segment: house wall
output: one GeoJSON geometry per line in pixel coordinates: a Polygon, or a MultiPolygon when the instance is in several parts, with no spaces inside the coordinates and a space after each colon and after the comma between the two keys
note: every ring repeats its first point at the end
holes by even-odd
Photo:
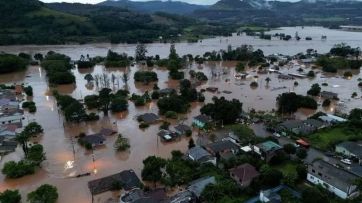
{"type": "Polygon", "coordinates": [[[23,117],[23,115],[9,115],[11,116],[6,116],[0,117],[0,124],[5,124],[10,123],[21,122],[21,121],[23,117]]]}
{"type": "Polygon", "coordinates": [[[312,183],[316,185],[321,185],[326,189],[333,193],[339,197],[343,199],[347,199],[349,197],[347,193],[331,185],[326,182],[325,182],[312,174],[308,173],[307,176],[307,180],[312,183]]]}

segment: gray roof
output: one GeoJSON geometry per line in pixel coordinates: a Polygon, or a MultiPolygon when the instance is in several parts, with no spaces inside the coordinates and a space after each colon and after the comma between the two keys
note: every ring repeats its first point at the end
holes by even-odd
{"type": "Polygon", "coordinates": [[[102,128],[99,133],[100,134],[102,134],[104,136],[109,136],[114,134],[118,132],[113,130],[114,129],[106,128],[102,128]]]}
{"type": "Polygon", "coordinates": [[[349,186],[354,185],[355,178],[359,178],[357,176],[349,172],[342,169],[340,169],[322,160],[317,160],[312,163],[312,164],[308,166],[308,173],[312,174],[313,176],[317,177],[327,183],[341,190],[341,191],[348,192],[348,190],[349,186]],[[314,170],[315,172],[311,171],[314,170]]]}
{"type": "Polygon", "coordinates": [[[103,135],[99,133],[96,134],[88,135],[79,139],[83,140],[85,142],[92,144],[97,144],[101,143],[105,141],[105,139],[103,135]]]}
{"type": "Polygon", "coordinates": [[[190,183],[187,189],[188,190],[192,192],[198,197],[202,196],[201,195],[201,194],[206,187],[207,185],[211,184],[215,184],[216,182],[215,177],[211,176],[213,177],[203,177],[193,181],[190,183]]]}
{"type": "Polygon", "coordinates": [[[350,152],[362,158],[362,143],[348,141],[344,141],[346,142],[343,142],[339,144],[337,144],[338,147],[342,147],[346,149],[350,152]]]}
{"type": "Polygon", "coordinates": [[[121,197],[121,199],[123,202],[130,203],[157,203],[166,202],[167,200],[166,193],[164,189],[162,188],[156,189],[151,191],[145,192],[141,189],[137,188],[130,191],[130,192],[121,197]]]}
{"type": "Polygon", "coordinates": [[[291,130],[295,128],[299,128],[304,126],[303,122],[299,120],[287,120],[280,124],[280,126],[286,128],[286,129],[291,130]]]}
{"type": "Polygon", "coordinates": [[[196,146],[188,150],[187,154],[192,157],[193,157],[195,161],[198,161],[204,159],[206,157],[211,157],[212,155],[207,151],[203,148],[199,146],[196,146]]]}
{"type": "Polygon", "coordinates": [[[93,180],[88,182],[88,186],[92,194],[99,194],[110,190],[115,182],[120,182],[125,190],[129,190],[140,187],[141,183],[139,179],[133,170],[126,170],[119,173],[105,177],[99,179],[93,180]]]}
{"type": "Polygon", "coordinates": [[[151,123],[156,122],[159,118],[159,116],[153,113],[146,113],[141,115],[137,118],[140,120],[146,123],[151,123]]]}
{"type": "Polygon", "coordinates": [[[239,150],[239,146],[234,143],[233,142],[229,140],[224,140],[226,141],[221,141],[209,144],[205,146],[206,148],[211,150],[215,153],[221,152],[225,150],[239,150]]]}
{"type": "Polygon", "coordinates": [[[16,146],[11,146],[7,145],[5,146],[0,146],[0,152],[14,152],[16,148],[16,146]]]}
{"type": "Polygon", "coordinates": [[[316,128],[319,128],[325,125],[325,123],[319,120],[315,119],[306,119],[308,120],[304,120],[304,123],[308,125],[312,126],[316,128]]]}
{"type": "Polygon", "coordinates": [[[322,91],[321,93],[321,97],[330,98],[338,98],[338,94],[333,92],[326,91],[322,91]]]}
{"type": "Polygon", "coordinates": [[[191,127],[188,126],[184,124],[180,124],[174,127],[176,131],[180,132],[181,133],[186,133],[186,132],[191,130],[191,127]]]}

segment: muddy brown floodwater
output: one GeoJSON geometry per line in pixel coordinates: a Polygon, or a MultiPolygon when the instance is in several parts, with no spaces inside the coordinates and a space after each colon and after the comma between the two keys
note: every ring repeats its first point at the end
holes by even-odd
{"type": "MultiPolygon", "coordinates": [[[[138,123],[135,117],[139,114],[147,112],[158,112],[156,102],[152,102],[143,107],[136,107],[129,101],[129,111],[104,117],[102,116],[100,121],[77,124],[64,123],[63,115],[58,111],[53,95],[51,96],[44,72],[39,66],[30,66],[26,72],[0,75],[0,83],[24,83],[33,87],[34,95],[33,99],[36,103],[38,111],[34,114],[25,113],[24,124],[34,120],[40,123],[44,129],[44,134],[33,141],[41,143],[45,148],[47,160],[43,163],[43,168],[32,175],[13,180],[7,179],[1,174],[0,179],[0,191],[7,189],[19,189],[25,199],[25,195],[42,184],[48,183],[57,186],[59,194],[59,203],[68,203],[72,202],[83,203],[91,203],[91,195],[87,185],[88,181],[116,173],[128,169],[134,169],[140,178],[142,166],[142,160],[151,155],[161,156],[165,158],[169,157],[172,150],[187,151],[188,138],[184,138],[178,141],[166,144],[159,141],[156,135],[160,124],[155,124],[144,130],[138,129],[138,123]],[[94,150],[95,163],[92,159],[92,153],[79,146],[74,137],[81,132],[92,133],[99,131],[103,126],[115,129],[124,136],[129,138],[131,147],[128,152],[116,153],[113,146],[116,136],[107,138],[105,147],[94,150]],[[92,171],[92,176],[74,178],[70,176],[92,171]]],[[[252,70],[248,70],[249,74],[259,78],[251,77],[244,80],[238,80],[234,78],[236,62],[210,62],[202,65],[195,64],[184,70],[187,76],[190,69],[203,72],[210,78],[207,82],[198,87],[198,89],[214,86],[219,88],[219,93],[214,93],[205,92],[206,102],[211,101],[212,96],[223,96],[228,99],[235,98],[240,100],[243,104],[243,109],[247,111],[253,108],[257,110],[270,111],[275,108],[275,101],[278,94],[289,91],[294,91],[299,94],[305,94],[312,84],[327,82],[328,86],[321,89],[338,93],[342,103],[327,109],[319,109],[328,112],[336,111],[337,106],[342,111],[346,112],[361,105],[361,99],[351,99],[351,95],[354,90],[361,96],[361,91],[357,85],[357,78],[362,77],[359,72],[354,72],[353,77],[348,80],[341,77],[342,73],[331,75],[318,74],[314,79],[297,79],[299,86],[294,87],[294,80],[279,80],[276,74],[258,74],[252,70]],[[259,86],[253,90],[249,85],[251,81],[257,81],[259,86]],[[267,85],[265,81],[265,77],[271,77],[271,82],[267,85]],[[224,90],[231,91],[231,94],[223,93],[224,90]],[[221,75],[213,78],[212,73],[221,75]]],[[[68,94],[78,99],[82,99],[87,95],[96,93],[98,89],[94,87],[86,87],[85,74],[90,73],[94,75],[102,73],[113,74],[119,79],[125,70],[130,71],[130,79],[127,84],[131,93],[141,93],[152,90],[153,84],[145,86],[134,82],[133,73],[139,69],[148,69],[144,67],[114,68],[105,68],[100,64],[91,69],[83,70],[73,69],[77,85],[67,85],[56,87],[61,94],[68,94]]],[[[152,68],[157,72],[159,80],[158,85],[161,89],[166,87],[177,88],[179,82],[168,79],[168,71],[162,68],[152,68]]],[[[192,117],[198,114],[202,104],[193,103],[189,113],[180,116],[185,123],[191,125],[192,117]]],[[[6,160],[20,160],[23,155],[20,146],[15,152],[4,157],[0,165],[1,169],[6,160]]],[[[105,193],[94,198],[95,202],[105,202],[108,198],[112,197],[112,193],[105,193]]],[[[124,87],[123,81],[120,79],[110,86],[115,91],[124,87]]],[[[314,111],[301,110],[295,114],[302,119],[314,111]]],[[[286,72],[297,73],[297,67],[281,69],[286,72]]],[[[195,130],[193,136],[194,140],[199,140],[195,130]]],[[[170,120],[173,125],[180,121],[170,120]]]]}

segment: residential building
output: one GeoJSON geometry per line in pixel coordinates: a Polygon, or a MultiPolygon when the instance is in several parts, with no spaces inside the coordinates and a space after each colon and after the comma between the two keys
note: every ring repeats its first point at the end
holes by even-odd
{"type": "Polygon", "coordinates": [[[8,109],[10,110],[1,111],[0,114],[0,124],[4,124],[17,123],[22,122],[22,121],[24,118],[23,114],[23,110],[19,109],[11,109],[13,110],[8,109]]]}
{"type": "Polygon", "coordinates": [[[195,147],[189,149],[186,153],[187,158],[193,161],[195,161],[201,163],[211,163],[214,165],[216,165],[216,157],[212,156],[208,151],[203,148],[199,146],[195,146],[195,147]]]}
{"type": "Polygon", "coordinates": [[[193,118],[193,122],[192,120],[193,125],[201,129],[205,128],[206,126],[212,122],[212,119],[208,116],[202,114],[200,115],[199,115],[193,118]]]}
{"type": "Polygon", "coordinates": [[[189,183],[189,187],[188,185],[187,190],[191,192],[199,199],[203,191],[206,187],[207,186],[211,184],[216,184],[216,180],[215,177],[211,176],[206,176],[208,177],[203,177],[193,181],[189,183]]]}
{"type": "Polygon", "coordinates": [[[341,154],[350,158],[354,158],[358,159],[360,164],[362,163],[362,143],[360,142],[356,142],[346,141],[336,145],[335,150],[335,152],[341,154]]]}
{"type": "Polygon", "coordinates": [[[164,188],[160,188],[146,192],[145,193],[142,189],[136,188],[128,192],[125,192],[127,193],[121,195],[120,199],[120,203],[167,203],[169,202],[167,196],[166,197],[166,192],[164,188]]]}
{"type": "Polygon", "coordinates": [[[109,128],[102,128],[99,133],[100,134],[104,136],[109,136],[113,135],[117,133],[118,132],[114,130],[109,128]]]}
{"type": "Polygon", "coordinates": [[[268,162],[276,155],[282,150],[282,147],[276,143],[272,141],[265,141],[267,142],[260,143],[256,145],[253,146],[253,151],[261,156],[261,159],[266,160],[264,161],[268,162]]]}
{"type": "Polygon", "coordinates": [[[308,166],[307,180],[312,183],[316,185],[320,185],[329,191],[333,193],[339,197],[345,199],[357,196],[359,194],[357,186],[353,183],[359,177],[351,173],[342,169],[336,167],[322,160],[317,160],[308,166]]]}
{"type": "Polygon", "coordinates": [[[176,133],[180,135],[187,135],[187,133],[192,132],[192,130],[190,126],[184,124],[180,124],[174,127],[176,133]]]}
{"type": "Polygon", "coordinates": [[[104,136],[102,134],[98,133],[96,134],[88,135],[80,138],[82,141],[91,145],[93,146],[91,147],[95,147],[98,146],[103,145],[105,140],[106,140],[104,136]]]}
{"type": "Polygon", "coordinates": [[[139,115],[137,119],[138,119],[139,122],[143,122],[149,124],[151,124],[157,122],[159,120],[159,116],[153,113],[144,113],[146,114],[139,115]]]}
{"type": "Polygon", "coordinates": [[[105,192],[110,191],[115,183],[120,183],[120,184],[124,190],[129,191],[136,188],[140,188],[141,186],[141,182],[134,171],[132,170],[126,170],[119,173],[105,177],[94,180],[88,182],[88,187],[93,195],[96,195],[105,192]]]}
{"type": "Polygon", "coordinates": [[[281,194],[281,192],[286,191],[288,191],[295,199],[299,199],[302,197],[301,196],[300,192],[296,191],[289,187],[285,185],[279,185],[279,186],[269,189],[260,191],[259,196],[251,198],[244,203],[282,203],[281,194]]]}
{"type": "Polygon", "coordinates": [[[219,156],[225,158],[229,157],[227,156],[232,156],[238,153],[241,147],[229,140],[223,140],[225,141],[220,141],[206,145],[205,148],[208,152],[209,152],[214,156],[219,156]]]}
{"type": "Polygon", "coordinates": [[[285,121],[278,126],[278,131],[285,135],[287,135],[290,133],[296,134],[299,135],[307,135],[312,133],[327,126],[327,123],[314,119],[308,119],[306,120],[289,120],[285,121]]]}
{"type": "Polygon", "coordinates": [[[241,188],[244,188],[249,186],[253,179],[259,176],[260,175],[258,171],[255,168],[255,167],[248,163],[246,163],[233,168],[229,169],[230,176],[236,181],[241,188]]]}
{"type": "Polygon", "coordinates": [[[338,94],[333,92],[326,91],[322,91],[320,94],[322,98],[327,99],[339,100],[338,99],[338,94]]]}

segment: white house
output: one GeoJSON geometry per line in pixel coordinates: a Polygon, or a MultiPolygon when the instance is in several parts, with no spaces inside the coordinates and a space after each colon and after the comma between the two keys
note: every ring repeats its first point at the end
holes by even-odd
{"type": "Polygon", "coordinates": [[[357,178],[359,177],[342,169],[337,168],[334,166],[322,160],[317,160],[312,163],[308,168],[307,180],[312,183],[316,185],[320,185],[329,191],[333,193],[339,197],[345,199],[357,196],[359,192],[354,182],[357,178]]]}
{"type": "Polygon", "coordinates": [[[23,111],[21,110],[15,110],[17,111],[9,112],[1,112],[0,115],[0,124],[1,124],[18,123],[22,121],[24,117],[23,116],[23,111]]]}

